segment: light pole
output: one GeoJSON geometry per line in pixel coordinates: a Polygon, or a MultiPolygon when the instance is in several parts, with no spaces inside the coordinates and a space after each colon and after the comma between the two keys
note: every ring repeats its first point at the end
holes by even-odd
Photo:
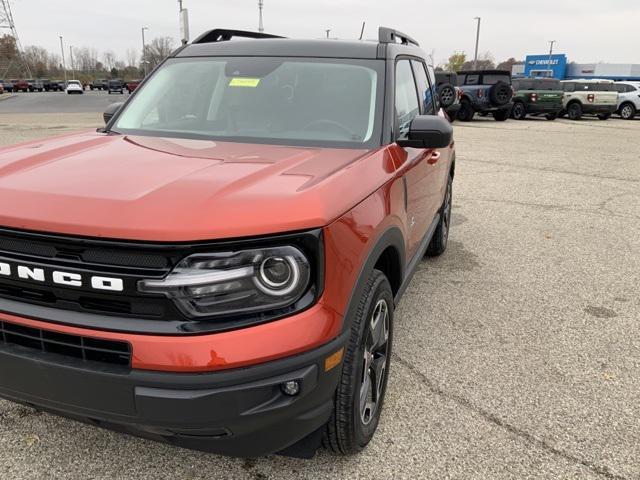
{"type": "Polygon", "coordinates": [[[61,49],[62,59],[62,64],[64,73],[65,85],[66,85],[68,79],[67,78],[66,64],[65,59],[63,41],[63,36],[59,36],[61,49]]]}
{"type": "Polygon", "coordinates": [[[556,40],[552,40],[548,42],[550,43],[549,59],[548,67],[549,69],[549,78],[551,78],[555,75],[553,75],[552,62],[553,49],[554,45],[556,42],[556,40]]]}
{"type": "Polygon", "coordinates": [[[74,80],[76,76],[75,74],[75,70],[73,54],[73,46],[71,46],[69,47],[70,57],[70,61],[72,72],[72,77],[74,80]]]}
{"type": "Polygon", "coordinates": [[[258,0],[259,12],[259,32],[262,33],[264,32],[263,17],[263,0],[258,0]]]}
{"type": "Polygon", "coordinates": [[[476,17],[473,19],[477,20],[477,33],[476,38],[475,53],[473,67],[475,71],[477,68],[478,55],[479,43],[480,33],[481,17],[476,17]]]}
{"type": "Polygon", "coordinates": [[[142,27],[142,48],[143,46],[142,55],[142,61],[144,68],[144,76],[146,77],[148,72],[147,68],[146,53],[145,31],[146,30],[148,30],[148,27],[142,27]]]}
{"type": "Polygon", "coordinates": [[[326,34],[326,38],[329,39],[330,37],[330,35],[331,29],[327,29],[325,30],[326,34]]]}

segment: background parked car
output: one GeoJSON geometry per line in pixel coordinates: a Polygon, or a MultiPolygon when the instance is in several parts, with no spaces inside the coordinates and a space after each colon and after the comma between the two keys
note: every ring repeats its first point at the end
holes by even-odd
{"type": "Polygon", "coordinates": [[[562,110],[564,93],[562,86],[559,80],[548,78],[526,78],[524,79],[513,79],[512,84],[514,91],[513,105],[511,113],[512,118],[519,120],[525,119],[528,114],[535,116],[544,115],[549,120],[555,120],[562,110]]]}
{"type": "Polygon", "coordinates": [[[5,93],[4,88],[1,82],[0,85],[0,94],[4,94],[5,93]]]}
{"type": "Polygon", "coordinates": [[[438,99],[440,107],[446,112],[451,122],[452,122],[457,118],[460,107],[461,90],[458,86],[458,78],[456,72],[435,72],[438,99]]]}
{"type": "Polygon", "coordinates": [[[67,94],[82,94],[84,93],[84,89],[80,81],[76,80],[69,80],[67,83],[66,89],[65,90],[67,94]]]}
{"type": "Polygon", "coordinates": [[[38,80],[42,85],[43,90],[49,92],[47,91],[51,91],[52,87],[52,83],[50,79],[44,78],[42,78],[38,80]]]}
{"type": "Polygon", "coordinates": [[[485,70],[483,71],[464,71],[458,72],[458,84],[462,93],[458,118],[463,121],[471,121],[477,112],[492,114],[496,121],[506,121],[511,113],[513,92],[511,84],[511,72],[499,70],[485,70]]]}
{"type": "Polygon", "coordinates": [[[123,94],[124,90],[124,82],[120,79],[112,79],[108,81],[108,87],[107,85],[108,94],[114,93],[118,93],[123,94]]]}
{"type": "Polygon", "coordinates": [[[133,93],[139,85],[141,81],[142,80],[132,80],[126,83],[126,88],[129,94],[133,93]]]}
{"type": "Polygon", "coordinates": [[[562,82],[564,92],[563,105],[564,109],[562,115],[566,114],[571,120],[580,120],[583,115],[595,115],[601,120],[607,120],[618,108],[618,94],[613,81],[607,80],[597,80],[567,80],[562,82]]]}
{"type": "Polygon", "coordinates": [[[5,92],[13,92],[13,84],[11,81],[7,80],[0,80],[0,84],[2,85],[5,92]]]}
{"type": "Polygon", "coordinates": [[[27,81],[25,80],[20,80],[16,79],[11,81],[13,84],[13,91],[16,92],[20,91],[21,92],[25,92],[29,91],[29,85],[27,81]]]}
{"type": "Polygon", "coordinates": [[[614,87],[617,91],[619,96],[618,101],[617,112],[624,120],[632,120],[640,109],[640,82],[616,82],[614,87]]]}

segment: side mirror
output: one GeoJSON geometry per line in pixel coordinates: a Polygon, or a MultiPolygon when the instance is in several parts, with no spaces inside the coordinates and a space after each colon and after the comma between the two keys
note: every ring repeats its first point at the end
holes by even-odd
{"type": "Polygon", "coordinates": [[[453,138],[453,128],[447,120],[441,117],[433,115],[425,115],[415,117],[410,126],[408,134],[406,138],[398,139],[396,143],[403,148],[445,148],[449,146],[453,138]]]}
{"type": "Polygon", "coordinates": [[[106,109],[103,114],[105,125],[108,124],[111,119],[118,111],[122,106],[125,102],[118,102],[110,105],[106,109]]]}

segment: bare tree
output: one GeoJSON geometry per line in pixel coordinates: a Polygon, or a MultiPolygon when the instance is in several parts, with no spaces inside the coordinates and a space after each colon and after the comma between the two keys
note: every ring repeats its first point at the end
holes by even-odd
{"type": "Polygon", "coordinates": [[[105,66],[107,70],[109,70],[113,69],[117,60],[116,57],[115,53],[112,51],[108,50],[103,53],[102,57],[104,66],[105,66]]]}
{"type": "Polygon", "coordinates": [[[153,68],[163,61],[174,49],[174,40],[170,37],[159,37],[154,39],[153,39],[151,43],[145,46],[145,50],[144,59],[150,63],[150,67],[153,68]]]}
{"type": "Polygon", "coordinates": [[[126,66],[136,66],[137,64],[138,55],[137,50],[129,48],[131,49],[127,49],[126,56],[126,66]]]}
{"type": "MultiPolygon", "coordinates": [[[[495,64],[493,55],[489,52],[486,52],[478,56],[477,66],[477,70],[489,70],[495,68],[495,64]]],[[[469,70],[473,69],[474,63],[471,59],[470,61],[465,61],[461,68],[463,70],[469,70]]]]}

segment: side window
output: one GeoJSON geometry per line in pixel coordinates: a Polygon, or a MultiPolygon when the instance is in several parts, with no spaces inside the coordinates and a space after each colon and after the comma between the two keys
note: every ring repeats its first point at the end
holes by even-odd
{"type": "Polygon", "coordinates": [[[396,124],[398,128],[398,138],[407,135],[412,120],[419,114],[420,110],[413,73],[409,60],[399,60],[396,65],[395,92],[395,102],[396,124]]]}
{"type": "Polygon", "coordinates": [[[425,69],[425,65],[421,62],[413,60],[411,62],[414,72],[419,96],[421,104],[421,112],[425,115],[433,115],[436,113],[436,109],[434,101],[437,96],[435,89],[430,86],[434,84],[434,81],[429,82],[425,69]]]}
{"type": "Polygon", "coordinates": [[[478,85],[479,79],[479,75],[468,75],[466,78],[466,85],[478,85]]]}
{"type": "Polygon", "coordinates": [[[575,84],[571,82],[569,82],[563,84],[563,90],[566,92],[574,92],[575,90],[575,84]]]}

